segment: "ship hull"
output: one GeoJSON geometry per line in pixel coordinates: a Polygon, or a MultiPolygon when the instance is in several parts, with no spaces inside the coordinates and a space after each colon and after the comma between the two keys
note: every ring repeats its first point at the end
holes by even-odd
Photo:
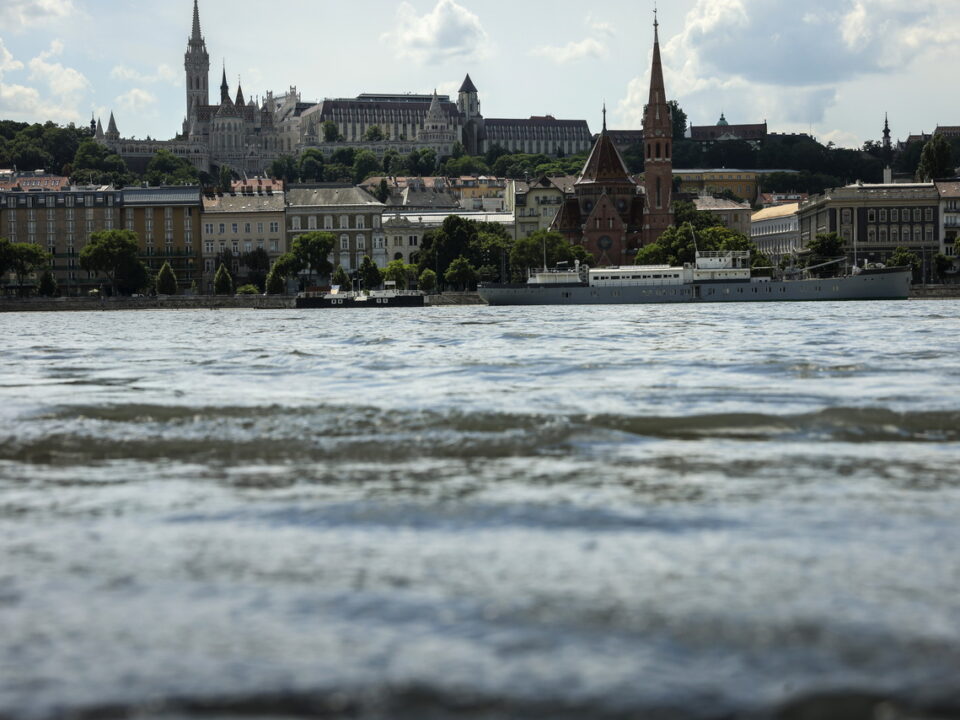
{"type": "Polygon", "coordinates": [[[724,302],[763,302],[908,299],[911,279],[911,270],[898,268],[885,271],[872,271],[840,278],[759,282],[734,281],[651,286],[647,285],[597,286],[575,285],[548,286],[504,285],[488,285],[477,288],[481,298],[491,305],[638,304],[724,302]]]}
{"type": "Polygon", "coordinates": [[[317,308],[332,309],[373,308],[424,307],[424,295],[398,295],[386,297],[370,297],[363,300],[357,300],[350,296],[332,297],[297,297],[295,306],[299,309],[313,309],[317,308]]]}

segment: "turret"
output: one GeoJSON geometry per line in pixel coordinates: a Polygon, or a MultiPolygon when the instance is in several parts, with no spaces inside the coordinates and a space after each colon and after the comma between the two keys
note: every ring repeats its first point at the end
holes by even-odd
{"type": "Polygon", "coordinates": [[[221,93],[220,102],[222,104],[230,102],[229,89],[224,65],[221,85],[220,88],[221,93]]]}
{"type": "Polygon", "coordinates": [[[105,134],[106,141],[115,141],[120,139],[120,135],[115,120],[113,112],[111,111],[107,130],[105,134]]]}
{"type": "Polygon", "coordinates": [[[458,108],[467,120],[480,115],[480,108],[478,96],[478,92],[468,73],[458,92],[458,108]]]}
{"type": "Polygon", "coordinates": [[[235,104],[239,109],[247,104],[244,99],[243,90],[238,79],[238,89],[235,104]]]}

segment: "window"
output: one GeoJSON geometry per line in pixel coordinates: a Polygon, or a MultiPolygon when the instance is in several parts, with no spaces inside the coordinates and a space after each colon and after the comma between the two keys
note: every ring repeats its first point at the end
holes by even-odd
{"type": "Polygon", "coordinates": [[[852,212],[850,208],[843,208],[841,212],[841,222],[844,224],[850,224],[852,221],[852,212]]]}
{"type": "Polygon", "coordinates": [[[275,233],[279,232],[279,222],[270,222],[270,231],[271,233],[275,233]]]}
{"type": "Polygon", "coordinates": [[[356,229],[365,229],[365,217],[362,215],[356,215],[356,229]]]}
{"type": "Polygon", "coordinates": [[[238,223],[232,223],[232,234],[238,234],[239,230],[238,227],[238,223]]]}
{"type": "Polygon", "coordinates": [[[384,249],[384,241],[382,237],[375,237],[373,241],[373,245],[374,249],[384,249]]]}
{"type": "Polygon", "coordinates": [[[932,244],[934,239],[934,231],[932,226],[927,226],[925,229],[925,244],[932,244]]]}
{"type": "Polygon", "coordinates": [[[224,223],[220,223],[219,226],[219,234],[225,234],[226,230],[226,227],[224,223]]]}
{"type": "Polygon", "coordinates": [[[921,218],[921,209],[919,208],[914,208],[913,211],[913,221],[916,222],[920,222],[921,218]]]}
{"type": "Polygon", "coordinates": [[[365,248],[365,236],[362,234],[357,234],[356,239],[356,246],[359,251],[365,248]]]}
{"type": "Polygon", "coordinates": [[[876,210],[873,208],[869,208],[867,214],[867,221],[872,223],[876,221],[876,210]]]}
{"type": "Polygon", "coordinates": [[[292,230],[301,230],[301,218],[298,216],[294,216],[292,219],[292,230]]]}
{"type": "Polygon", "coordinates": [[[274,239],[270,241],[270,251],[274,252],[278,252],[278,241],[274,239]]]}
{"type": "Polygon", "coordinates": [[[891,222],[895,223],[899,222],[899,210],[896,208],[892,208],[890,214],[891,222]]]}
{"type": "Polygon", "coordinates": [[[324,229],[333,229],[333,217],[329,215],[324,217],[324,229]]]}
{"type": "Polygon", "coordinates": [[[414,235],[412,235],[408,237],[408,244],[413,247],[419,246],[418,245],[418,236],[414,235]]]}
{"type": "Polygon", "coordinates": [[[877,232],[875,227],[872,226],[867,229],[867,241],[870,243],[875,243],[877,236],[877,232]]]}
{"type": "Polygon", "coordinates": [[[244,224],[244,233],[246,234],[250,234],[252,226],[249,222],[244,224]]]}
{"type": "Polygon", "coordinates": [[[880,222],[887,222],[887,216],[888,214],[887,209],[884,208],[879,210],[879,218],[880,222]]]}
{"type": "Polygon", "coordinates": [[[209,254],[213,254],[214,250],[214,243],[211,241],[207,241],[204,246],[204,249],[205,253],[209,254]]]}
{"type": "Polygon", "coordinates": [[[886,243],[888,238],[888,230],[886,226],[881,226],[879,229],[879,241],[882,243],[886,243]]]}
{"type": "Polygon", "coordinates": [[[349,236],[343,233],[340,237],[340,246],[341,250],[349,250],[349,236]]]}
{"type": "Polygon", "coordinates": [[[208,223],[204,225],[204,233],[208,235],[212,235],[214,231],[214,226],[212,223],[208,223]]]}
{"type": "Polygon", "coordinates": [[[897,244],[899,241],[899,230],[898,226],[892,226],[890,230],[890,240],[893,244],[897,244]]]}
{"type": "Polygon", "coordinates": [[[924,218],[926,222],[933,222],[933,208],[927,207],[924,211],[924,218]]]}
{"type": "Polygon", "coordinates": [[[261,222],[257,224],[257,233],[261,235],[264,231],[264,224],[261,222]]]}
{"type": "Polygon", "coordinates": [[[252,252],[252,242],[247,240],[244,244],[244,249],[246,253],[248,253],[252,252]]]}
{"type": "Polygon", "coordinates": [[[914,226],[913,235],[915,243],[920,244],[922,241],[922,226],[914,226]]]}
{"type": "Polygon", "coordinates": [[[345,229],[349,228],[349,221],[348,216],[342,214],[339,218],[339,229],[345,229]]]}
{"type": "Polygon", "coordinates": [[[316,216],[308,216],[308,229],[314,230],[317,229],[317,220],[316,216]]]}

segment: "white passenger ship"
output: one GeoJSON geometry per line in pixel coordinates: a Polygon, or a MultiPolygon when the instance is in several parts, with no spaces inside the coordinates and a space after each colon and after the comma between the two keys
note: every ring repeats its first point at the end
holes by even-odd
{"type": "Polygon", "coordinates": [[[695,263],[681,266],[630,266],[591,269],[577,264],[573,267],[533,272],[525,284],[482,284],[478,289],[481,298],[491,305],[619,304],[705,302],[741,302],[908,299],[912,272],[908,267],[855,269],[853,274],[836,278],[784,279],[751,276],[749,251],[709,251],[697,253],[695,263]]]}

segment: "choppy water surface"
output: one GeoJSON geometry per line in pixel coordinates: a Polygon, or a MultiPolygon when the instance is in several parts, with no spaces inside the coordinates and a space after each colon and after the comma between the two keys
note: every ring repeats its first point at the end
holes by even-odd
{"type": "Polygon", "coordinates": [[[371,718],[902,717],[960,717],[960,301],[880,303],[540,308],[448,308],[383,311],[203,311],[0,315],[3,340],[0,399],[0,716],[19,718],[367,717],[371,718]]]}

